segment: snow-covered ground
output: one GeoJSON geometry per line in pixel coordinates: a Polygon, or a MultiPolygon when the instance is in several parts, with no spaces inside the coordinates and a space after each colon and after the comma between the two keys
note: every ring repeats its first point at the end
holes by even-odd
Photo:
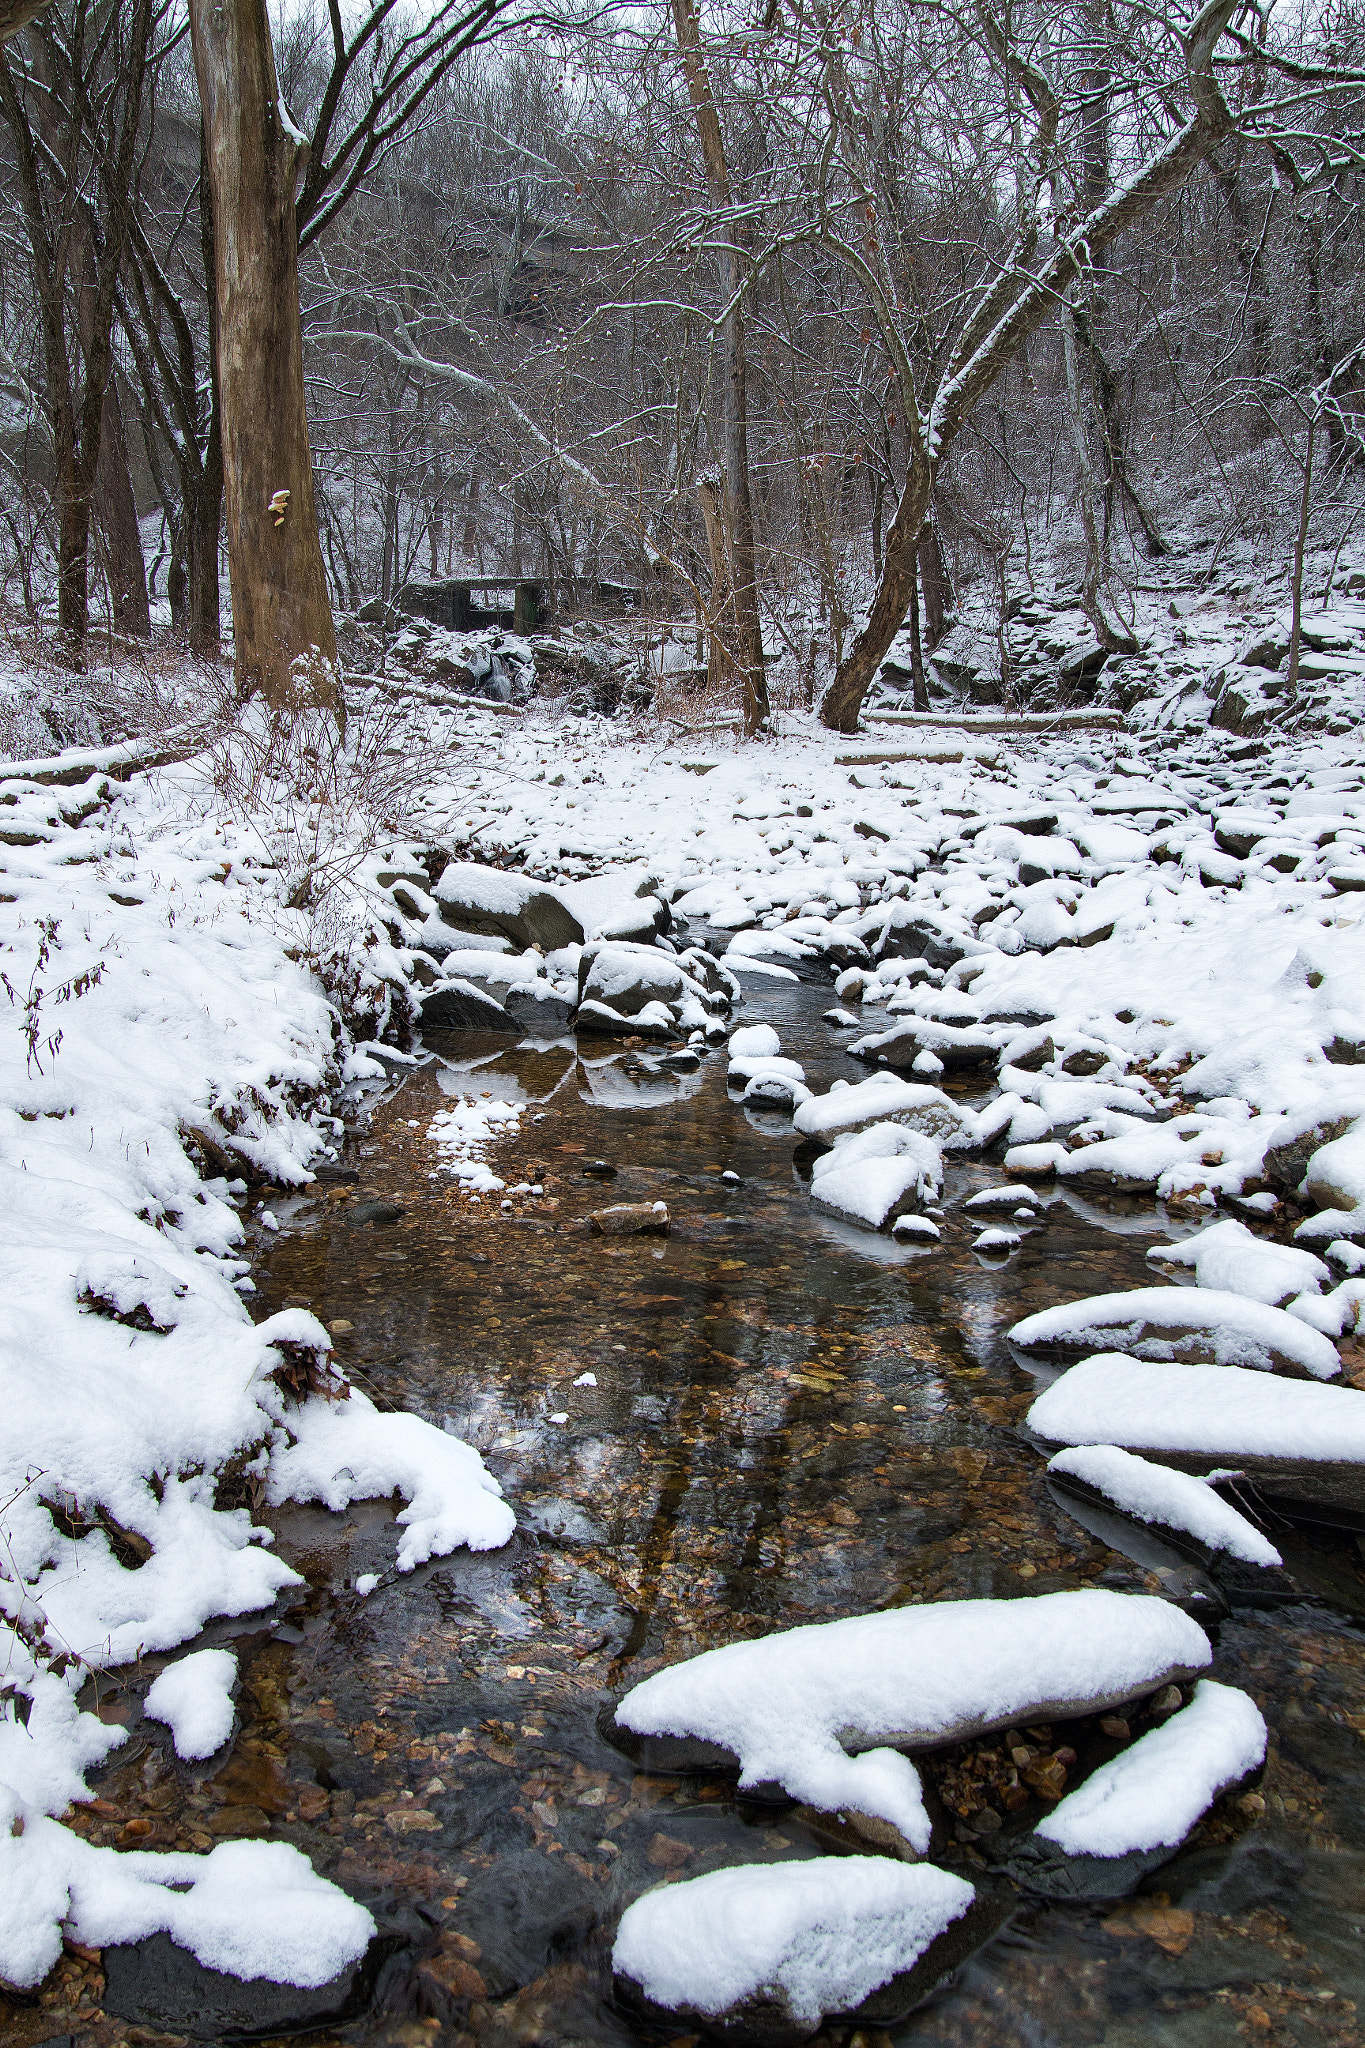
{"type": "MultiPolygon", "coordinates": [[[[1357,1327],[1365,1247],[1365,745],[1340,716],[1282,739],[1229,740],[1166,694],[1128,729],[985,737],[884,725],[843,740],[792,714],[759,744],[622,734],[603,721],[416,700],[389,735],[426,767],[396,812],[241,799],[205,757],[115,782],[96,761],[0,772],[0,1015],[0,1183],[3,1193],[0,1482],[5,1703],[0,1721],[3,1881],[0,1975],[30,1985],[52,1964],[63,1927],[103,1942],[166,1925],[207,1961],[222,1956],[232,1898],[316,1895],[317,1949],[257,1946],[299,1983],[359,1952],[367,1918],[266,1844],[217,1849],[195,1881],[172,1859],[77,1848],[57,1819],[122,1736],[77,1707],[88,1670],[189,1643],[210,1618],[265,1608],[292,1577],[247,1509],[215,1505],[221,1475],[252,1478],[271,1501],[405,1493],[400,1569],[455,1547],[505,1542],[513,1519],[475,1453],[410,1416],[380,1416],[336,1374],[325,1329],[303,1311],[251,1322],[248,1231],[272,1226],[249,1182],[298,1187],[336,1147],[340,1111],[406,1047],[419,1003],[444,985],[560,1015],[605,989],[606,1029],[647,965],[654,978],[634,1022],[703,1041],[739,990],[802,974],[828,978],[870,1080],[814,1099],[775,1045],[732,1043],[738,1085],[786,1091],[797,1133],[840,1142],[815,1192],[872,1228],[937,1195],[945,1154],[999,1144],[1012,1206],[1050,1180],[1154,1192],[1201,1218],[1231,1202],[1250,1228],[1293,1222],[1301,1256],[1263,1261],[1231,1230],[1188,1256],[1193,1289],[1153,1287],[1123,1318],[1069,1310],[1061,1339],[1185,1358],[1146,1296],[1175,1298],[1165,1323],[1206,1330],[1247,1441],[1322,1426],[1341,1458],[1355,1389],[1285,1384],[1274,1369],[1338,1376],[1337,1340],[1357,1327]],[[533,877],[584,937],[506,940],[454,925],[437,869],[449,856],[533,877]],[[958,1073],[979,1077],[976,1108],[939,1085],[958,1073]],[[722,961],[688,949],[702,931],[722,961]]],[[[1054,1442],[1159,1448],[1159,1428],[1105,1424],[1105,1389],[1142,1408],[1143,1375],[1216,1369],[1091,1361],[1043,1399],[1054,1442]]],[[[471,1074],[429,1135],[471,1201],[497,1192],[497,1116],[471,1074]]],[[[220,1672],[217,1693],[165,1699],[172,1726],[192,1704],[209,1734],[232,1719],[220,1672]]]]}

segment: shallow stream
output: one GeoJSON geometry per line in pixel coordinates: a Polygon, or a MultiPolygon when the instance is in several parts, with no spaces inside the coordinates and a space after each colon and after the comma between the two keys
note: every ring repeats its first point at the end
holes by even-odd
{"type": "MultiPolygon", "coordinates": [[[[381,1103],[345,1153],[361,1178],[277,1207],[283,1229],[257,1252],[258,1313],[307,1304],[330,1327],[346,1370],[379,1400],[416,1411],[475,1443],[513,1501],[519,1533],[503,1552],[455,1555],[398,1578],[392,1503],[266,1514],[308,1589],[259,1623],[209,1631],[241,1655],[243,1731],[228,1767],[204,1783],[166,1756],[165,1731],[144,1724],[101,1790],[119,1812],[146,1811],[149,1843],[263,1833],[295,1841],[399,1938],[368,2012],[326,2039],[401,2044],[607,2043],[639,2038],[611,2001],[609,1952],[618,1912],[651,1883],[735,1863],[824,1853],[828,1845],[790,1811],[738,1801],[730,1787],[637,1774],[598,1734],[600,1706],[663,1662],[770,1628],[927,1599],[1020,1595],[1092,1583],[1194,1599],[1210,1590],[1196,1567],[1140,1541],[1126,1556],[1083,1528],[1048,1491],[1041,1458],[1018,1428],[1036,1385],[1010,1356],[1003,1333],[1022,1313],[1085,1293],[1151,1283],[1146,1246],[1188,1228],[1143,1202],[1050,1201],[1005,1262],[974,1253],[965,1197],[1002,1179],[999,1167],[949,1156],[943,1245],[927,1253],[836,1224],[810,1208],[788,1118],[747,1113],[727,1091],[723,1051],[686,1076],[659,1071],[651,1053],[523,1044],[459,1033],[381,1103]],[[504,1214],[495,1195],[472,1207],[426,1135],[433,1115],[462,1087],[525,1103],[519,1131],[492,1156],[504,1181],[542,1186],[504,1214]],[[663,1199],[672,1215],[668,1237],[597,1238],[585,1218],[606,1202],[663,1199]],[[403,1211],[390,1221],[356,1219],[375,1197],[403,1211]]],[[[1275,1529],[1303,1601],[1230,1613],[1217,1624],[1216,1674],[1252,1692],[1273,1728],[1262,1813],[1229,1802],[1136,1902],[1090,1908],[1029,1903],[896,2038],[928,2043],[1358,2043],[1365,1986],[1365,1555],[1345,1534],[1275,1529]]],[[[862,1075],[822,1017],[829,989],[785,986],[748,997],[743,1021],[771,1020],[815,1087],[862,1075]]],[[[982,1853],[965,1826],[948,1852],[968,1876],[982,1853]]]]}

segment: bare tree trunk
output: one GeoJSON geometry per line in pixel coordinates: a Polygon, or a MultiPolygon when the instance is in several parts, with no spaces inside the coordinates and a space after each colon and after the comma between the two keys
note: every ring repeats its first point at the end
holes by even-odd
{"type": "Polygon", "coordinates": [[[334,629],[318,533],[304,391],[295,200],[300,148],[280,96],[265,0],[190,0],[193,48],[206,133],[213,212],[224,479],[237,682],[243,696],[259,689],[277,711],[304,699],[342,716],[334,629]]]}
{"type": "Polygon", "coordinates": [[[919,580],[918,574],[912,584],[910,610],[910,634],[914,709],[918,712],[928,712],[930,708],[923,663],[920,618],[919,580]]]}
{"type": "Polygon", "coordinates": [[[95,515],[105,546],[114,629],[131,637],[150,638],[151,627],[146,568],[116,378],[111,376],[107,383],[101,420],[99,447],[94,486],[95,515]]]}
{"type": "Polygon", "coordinates": [[[729,511],[724,480],[713,476],[699,481],[697,491],[704,519],[711,572],[711,603],[707,616],[707,689],[717,691],[729,684],[736,674],[736,663],[729,642],[733,636],[734,614],[729,511]]]}
{"type": "MultiPolygon", "coordinates": [[[[1213,52],[1235,8],[1236,0],[1206,0],[1186,39],[1186,66],[1194,111],[1176,135],[1149,158],[1142,170],[1117,185],[1091,215],[1065,235],[1035,271],[1030,260],[1015,260],[982,286],[929,406],[922,409],[900,502],[887,538],[884,567],[869,619],[827,690],[821,706],[822,723],[839,732],[854,732],[865,693],[907,612],[918,544],[942,455],[1019,346],[1092,266],[1098,253],[1183,182],[1232,127],[1232,117],[1213,74],[1213,52]]],[[[904,356],[904,338],[895,327],[889,304],[877,308],[885,332],[904,356]]],[[[1028,259],[1037,242],[1030,226],[1021,246],[1028,259]]],[[[864,267],[864,277],[875,287],[875,275],[864,267]]],[[[1051,96],[1036,86],[1040,104],[1051,96]]]]}
{"type": "MultiPolygon", "coordinates": [[[[751,738],[768,719],[769,705],[763,657],[749,461],[745,321],[741,290],[748,277],[747,232],[738,222],[728,223],[720,259],[720,285],[725,311],[719,332],[723,362],[723,451],[729,515],[728,532],[735,624],[735,658],[742,682],[744,730],[751,738]]],[[[694,0],[673,0],[675,29],[693,109],[696,116],[709,195],[717,211],[731,207],[731,189],[721,129],[703,53],[694,0]]]]}
{"type": "Polygon", "coordinates": [[[952,584],[944,558],[941,538],[937,525],[931,520],[925,526],[919,538],[917,550],[920,583],[923,592],[928,651],[932,652],[941,642],[945,634],[948,608],[952,601],[952,584]]]}
{"type": "Polygon", "coordinates": [[[219,653],[221,638],[221,599],[219,544],[223,512],[224,476],[219,368],[219,319],[216,284],[217,266],[212,184],[209,170],[207,123],[200,115],[200,237],[208,306],[208,413],[206,437],[190,529],[189,552],[190,645],[195,652],[210,659],[219,653]]]}

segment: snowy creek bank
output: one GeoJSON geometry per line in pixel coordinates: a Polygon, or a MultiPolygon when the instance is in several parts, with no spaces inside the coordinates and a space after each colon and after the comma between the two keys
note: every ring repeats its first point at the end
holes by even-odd
{"type": "MultiPolygon", "coordinates": [[[[1043,1826],[1068,1788],[1171,1724],[1172,1704],[1150,1696],[1114,1734],[1101,1714],[1014,1727],[916,1754],[938,1869],[974,1889],[973,1941],[933,1951],[964,1972],[909,2024],[916,2040],[1015,2042],[1032,2025],[1075,2035],[1140,2009],[1179,2010],[1182,2040],[1234,2040],[1228,2016],[1263,1998],[1317,2016],[1361,1993],[1351,1936],[1358,1893],[1365,1590],[1353,1537],[1300,1523],[1275,1534],[1290,1580],[1272,1607],[1227,1600],[1217,1575],[1150,1526],[1063,1505],[1023,1424],[1041,1380],[1023,1369],[1005,1334],[1024,1315],[1062,1301],[1151,1283],[1147,1247],[1183,1238],[1189,1223],[1143,1198],[1063,1191],[1008,1254],[973,1250],[999,1165],[946,1149],[940,1237],[930,1251],[816,1210],[791,1117],[745,1104],[722,1049],[677,1073],[655,1051],[464,1032],[431,1039],[436,1052],[348,1134],[335,1180],[279,1201],[256,1249],[257,1311],[317,1313],[355,1385],[470,1442],[501,1481],[519,1526],[505,1548],[434,1558],[399,1576],[393,1506],[265,1506],[276,1554],[305,1580],[245,1630],[219,1622],[210,1639],[237,1652],[239,1732],[228,1760],[187,1769],[163,1726],[142,1717],[145,1675],[129,1671],[111,1698],[131,1740],[100,1777],[96,1827],[117,1841],[134,1818],[165,1842],[188,1824],[216,1838],[289,1843],[375,1917],[387,1957],[341,2040],[638,2040],[636,2009],[612,1988],[612,1948],[621,1913],[657,1886],[820,1861],[851,1846],[839,1818],[719,1767],[677,1773],[633,1762],[603,1736],[601,1715],[651,1674],[736,1640],[888,1609],[1091,1589],[1182,1604],[1214,1638],[1216,1681],[1250,1694],[1271,1729],[1269,1764],[1258,1790],[1231,1792],[1176,1858],[1160,1852],[1137,1900],[1051,1898],[1043,1826]],[[594,1233],[594,1212],[666,1203],[668,1235],[594,1233]],[[1009,1933],[964,1956],[1006,1919],[1009,1933]]],[[[825,1018],[829,985],[775,984],[749,994],[736,1023],[770,1023],[815,1092],[863,1073],[825,1018]]],[[[856,1930],[819,1982],[856,2004],[856,1930]]],[[[847,2026],[901,2029],[894,2003],[847,2026]]]]}
{"type": "MultiPolygon", "coordinates": [[[[326,2023],[356,2041],[630,2039],[617,1923],[652,1886],[879,1849],[890,1888],[907,1851],[971,1888],[982,1909],[952,1927],[1010,1927],[914,2025],[954,2040],[1054,2025],[1059,1994],[1113,2018],[1173,1996],[1211,2040],[1248,1997],[1323,2014],[1357,1996],[1348,1916],[1359,1856],[1362,1581],[1355,1509],[1361,1245],[1358,930],[1327,848],[1353,840],[1361,771],[1307,751],[1255,771],[1274,857],[1222,849],[1214,809],[1240,778],[1215,749],[1165,762],[1114,739],[1108,764],[1069,739],[1014,753],[919,741],[894,763],[835,758],[814,734],[703,759],[461,717],[418,839],[380,846],[354,869],[358,944],[347,1038],[286,918],[281,867],[139,782],[116,804],[35,785],[9,807],[10,948],[28,969],[38,915],[65,918],[65,1042],[12,1062],[13,1292],[27,1319],[8,1365],[23,1419],[16,1473],[16,1661],[44,1622],[49,1668],[13,1667],[2,1762],[23,1778],[3,1854],[34,1939],[10,1971],[21,2048],[86,2023],[205,2036],[326,2023]],[[631,1757],[612,1724],[639,1688],[729,1645],[1000,1600],[1029,1615],[990,1714],[977,1628],[956,1717],[819,1723],[828,1771],[754,1770],[713,1716],[712,1755],[631,1757]],[[1135,1668],[1124,1650],[1078,1686],[1051,1596],[1162,1616],[1187,1639],[1135,1668]],[[1291,1500],[1253,1459],[1269,1428],[1298,1446],[1291,1500]],[[232,1658],[155,1687],[193,1637],[232,1658]],[[55,1628],[85,1661],[52,1669],[55,1628]],[[404,1044],[419,1007],[430,1059],[404,1044]]],[[[815,1886],[797,1900],[782,2025],[855,2025],[857,1981],[815,1886]]],[[[935,1972],[931,1914],[922,1951],[886,1950],[917,1998],[935,1972]]]]}

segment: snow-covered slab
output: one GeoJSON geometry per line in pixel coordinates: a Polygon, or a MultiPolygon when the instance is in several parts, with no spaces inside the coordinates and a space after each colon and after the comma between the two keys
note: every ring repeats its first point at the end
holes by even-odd
{"type": "Polygon", "coordinates": [[[1328,1508],[1339,1505],[1351,1527],[1365,1520],[1365,1395],[1349,1387],[1330,1387],[1272,1377],[1235,1367],[1146,1363],[1117,1354],[1100,1354],[1075,1364],[1039,1396],[1027,1413],[1027,1425],[1042,1441],[1062,1445],[1118,1445],[1197,1472],[1235,1466],[1252,1474],[1261,1490],[1287,1500],[1301,1499],[1328,1508]]]}
{"type": "Polygon", "coordinates": [[[405,1532],[398,1550],[397,1567],[403,1572],[463,1545],[477,1551],[501,1547],[514,1533],[515,1519],[498,1483],[472,1447],[410,1414],[380,1414],[360,1391],[352,1388],[347,1399],[334,1404],[317,1395],[287,1417],[292,1444],[271,1459],[267,1494],[271,1502],[320,1500],[335,1512],[357,1500],[403,1493],[410,1503],[397,1517],[405,1532]]]}
{"type": "MultiPolygon", "coordinates": [[[[688,2012],[708,2020],[753,2018],[768,2038],[775,2019],[808,2034],[826,2017],[856,2014],[873,1994],[914,1972],[944,1934],[970,1911],[977,1894],[966,1880],[929,1865],[908,1866],[883,1858],[852,1856],[727,1869],[652,1890],[628,1907],[620,1922],[613,1953],[613,1971],[637,1997],[669,2014],[688,2012]]],[[[901,1985],[899,2003],[904,2010],[916,1995],[909,1985],[901,1985]]],[[[936,1973],[954,1966],[945,1956],[936,1973]]]]}
{"type": "Polygon", "coordinates": [[[1105,1499],[1130,1517],[1187,1534],[1210,1551],[1222,1550],[1249,1563],[1270,1567],[1282,1565],[1281,1555],[1261,1532],[1201,1479],[1148,1461],[1110,1444],[1070,1448],[1054,1456],[1046,1469],[1053,1479],[1073,1483],[1105,1499]]]}
{"type": "Polygon", "coordinates": [[[957,1741],[1013,1722],[1063,1719],[1119,1703],[1205,1668],[1212,1653],[1198,1624],[1166,1601],[1089,1589],[1018,1600],[947,1602],[809,1626],[717,1649],[652,1675],[626,1695],[604,1726],[617,1742],[649,1769],[709,1768],[738,1760],[742,1788],[776,1781],[794,1798],[826,1811],[845,1809],[889,1822],[921,1855],[928,1848],[930,1829],[915,1768],[900,1751],[957,1741]]]}
{"type": "Polygon", "coordinates": [[[1013,1183],[982,1190],[968,1198],[963,1206],[966,1211],[977,1211],[1000,1207],[1016,1208],[1021,1205],[1034,1205],[1038,1199],[1030,1187],[1019,1183],[1013,1183]]]}
{"type": "Polygon", "coordinates": [[[1267,1736],[1265,1722],[1253,1701],[1242,1691],[1207,1679],[1199,1681],[1189,1704],[1095,1772],[1055,1807],[1034,1832],[1070,1854],[1115,1858],[1137,1851],[1178,1847],[1218,1795],[1264,1763],[1267,1736]]]}
{"type": "Polygon", "coordinates": [[[937,1198],[942,1188],[943,1163],[940,1145],[924,1133],[887,1121],[840,1137],[830,1152],[817,1159],[812,1171],[811,1198],[814,1207],[878,1230],[894,1219],[901,1208],[917,1207],[937,1198]]]}
{"type": "Polygon", "coordinates": [[[1262,1372],[1298,1373],[1323,1381],[1340,1373],[1338,1349],[1326,1336],[1280,1310],[1216,1288],[1143,1288],[1095,1296],[1032,1314],[1010,1328],[1009,1339],[1023,1350],[1120,1348],[1138,1358],[1252,1368],[1262,1372]]]}
{"type": "Polygon", "coordinates": [[[364,1953],[376,1930],[369,1911],[312,1870],[307,1858],[287,1842],[243,1841],[222,1842],[206,1856],[185,1853],[123,1852],[94,1846],[47,1817],[26,1808],[0,1783],[0,1976],[24,1990],[38,1985],[62,1954],[63,1933],[100,1950],[163,1932],[207,1967],[250,1981],[260,1979],[310,1988],[328,1984],[364,1953]]]}
{"type": "Polygon", "coordinates": [[[1213,1224],[1175,1245],[1152,1246],[1146,1256],[1155,1262],[1194,1268],[1198,1287],[1230,1292],[1269,1306],[1282,1307],[1305,1290],[1316,1293],[1321,1283],[1331,1279],[1330,1269],[1313,1254],[1258,1237],[1239,1221],[1228,1219],[1213,1224]]]}
{"type": "Polygon", "coordinates": [[[548,950],[584,941],[583,925],[556,892],[523,875],[467,862],[450,862],[441,874],[433,892],[444,921],[462,931],[502,933],[523,946],[537,944],[548,950]]]}
{"type": "Polygon", "coordinates": [[[210,1648],[184,1657],[166,1668],[152,1683],[144,1700],[145,1716],[169,1725],[177,1755],[186,1760],[201,1760],[213,1754],[230,1736],[234,1720],[232,1694],[237,1675],[237,1658],[232,1652],[210,1648]]]}
{"type": "Polygon", "coordinates": [[[793,1121],[802,1136],[831,1140],[837,1135],[887,1118],[936,1138],[945,1149],[968,1149],[977,1143],[976,1119],[972,1111],[959,1104],[943,1090],[930,1085],[906,1082],[891,1075],[877,1075],[860,1084],[834,1085],[828,1093],[800,1106],[793,1121]]]}

